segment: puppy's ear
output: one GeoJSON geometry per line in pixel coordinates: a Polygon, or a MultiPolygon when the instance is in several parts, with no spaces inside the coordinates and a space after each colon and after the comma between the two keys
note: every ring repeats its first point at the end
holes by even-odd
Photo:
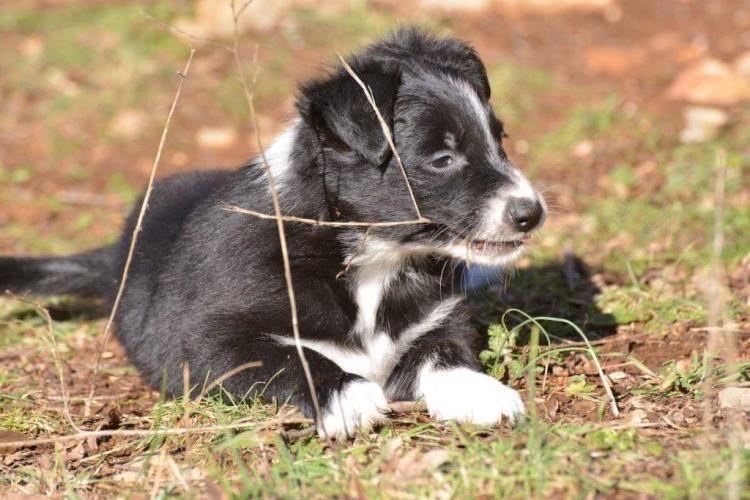
{"type": "MultiPolygon", "coordinates": [[[[381,166],[390,158],[391,152],[375,112],[358,83],[347,73],[342,71],[331,79],[310,85],[302,90],[303,94],[298,104],[299,111],[304,120],[319,133],[329,146],[339,149],[356,151],[371,164],[381,166]]],[[[395,73],[363,72],[357,75],[372,92],[376,104],[385,122],[392,130],[394,106],[401,76],[395,73]]]]}

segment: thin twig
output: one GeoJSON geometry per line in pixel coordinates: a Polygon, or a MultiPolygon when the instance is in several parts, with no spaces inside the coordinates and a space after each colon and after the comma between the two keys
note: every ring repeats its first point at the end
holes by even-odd
{"type": "Polygon", "coordinates": [[[166,461],[170,470],[174,476],[180,484],[186,493],[190,496],[191,489],[173,458],[170,456],[166,456],[166,461]]]}
{"type": "MultiPolygon", "coordinates": [[[[392,227],[409,225],[424,224],[430,223],[429,219],[419,219],[404,221],[374,222],[362,222],[358,221],[348,222],[324,221],[316,219],[282,215],[281,220],[288,222],[294,222],[317,226],[330,227],[392,227]]],[[[231,205],[227,205],[223,209],[229,211],[250,215],[262,219],[276,220],[277,216],[260,212],[231,205]]]]}
{"type": "Polygon", "coordinates": [[[205,43],[211,45],[221,48],[229,52],[233,49],[227,44],[215,39],[200,36],[192,34],[182,29],[165,22],[153,16],[141,8],[141,14],[149,20],[158,25],[176,37],[184,37],[193,42],[205,43]]]}
{"type": "MultiPolygon", "coordinates": [[[[729,386],[733,386],[735,381],[739,380],[737,336],[733,330],[724,327],[726,316],[726,305],[722,292],[722,281],[724,271],[721,260],[725,237],[724,231],[726,178],[726,152],[719,150],[716,156],[714,178],[714,221],[711,264],[705,291],[709,302],[708,343],[704,355],[704,368],[703,389],[704,393],[703,412],[703,427],[712,428],[715,374],[715,359],[720,351],[722,360],[727,366],[729,386]]],[[[743,477],[742,462],[743,423],[738,408],[728,408],[726,412],[727,425],[726,438],[731,453],[727,481],[727,498],[734,500],[741,497],[743,477]]]]}
{"type": "MultiPolygon", "coordinates": [[[[179,427],[164,429],[120,429],[93,431],[84,431],[68,435],[37,439],[0,442],[0,449],[19,448],[46,445],[92,438],[109,437],[142,437],[165,436],[192,434],[199,434],[252,428],[265,429],[277,424],[281,425],[283,421],[274,419],[263,422],[250,422],[200,427],[179,427]]],[[[293,419],[285,418],[282,424],[311,424],[313,420],[306,418],[299,418],[293,419]]]]}
{"type": "Polygon", "coordinates": [[[233,368],[220,376],[207,385],[203,389],[196,399],[195,404],[199,403],[202,398],[210,391],[224,382],[224,381],[242,371],[252,368],[262,367],[263,363],[260,361],[253,361],[244,363],[233,368]]]}
{"type": "Polygon", "coordinates": [[[410,195],[418,220],[425,220],[422,215],[417,202],[410,182],[404,166],[399,154],[395,146],[390,128],[384,120],[376,103],[371,90],[364,83],[353,70],[340,54],[338,56],[344,68],[349,74],[358,84],[362,89],[368,101],[375,113],[380,124],[386,140],[398,164],[405,181],[406,186],[410,195]]]}
{"type": "Polygon", "coordinates": [[[179,83],[166,120],[152,167],[146,191],[140,209],[136,224],[131,237],[130,246],[113,306],[105,327],[104,334],[98,353],[97,359],[91,379],[91,384],[89,396],[85,406],[84,415],[89,416],[91,404],[94,397],[97,377],[100,367],[104,350],[111,333],[111,328],[120,303],[127,280],[132,259],[145,214],[148,207],[148,203],[153,187],[155,176],[167,138],[169,127],[182,91],[183,86],[196,50],[191,47],[187,62],[183,71],[179,74],[179,83]]]}
{"type": "MultiPolygon", "coordinates": [[[[0,449],[8,449],[46,445],[92,438],[109,437],[145,437],[208,433],[251,428],[267,429],[276,425],[309,425],[315,423],[312,419],[301,417],[291,417],[287,414],[261,422],[238,422],[233,424],[198,427],[184,427],[152,430],[146,429],[119,429],[77,432],[73,434],[40,439],[0,442],[0,449]]],[[[423,400],[417,401],[399,401],[389,403],[389,412],[394,413],[409,413],[426,411],[426,406],[423,400]]],[[[291,435],[296,439],[314,434],[316,426],[312,425],[307,429],[295,432],[289,431],[284,432],[287,437],[291,435]]]]}
{"type": "Polygon", "coordinates": [[[285,281],[290,304],[291,319],[293,335],[298,356],[301,362],[311,397],[317,421],[322,425],[322,415],[316,389],[312,377],[310,367],[301,344],[296,301],[294,290],[284,224],[282,217],[278,193],[272,173],[266,157],[259,131],[259,125],[254,104],[254,95],[251,91],[241,65],[239,43],[238,16],[249,5],[251,0],[246,2],[238,12],[235,5],[235,0],[231,0],[231,6],[234,23],[234,39],[233,52],[236,68],[240,78],[250,114],[251,123],[255,131],[255,137],[260,154],[261,163],[268,180],[268,186],[271,197],[276,221],[283,261],[285,281]]]}

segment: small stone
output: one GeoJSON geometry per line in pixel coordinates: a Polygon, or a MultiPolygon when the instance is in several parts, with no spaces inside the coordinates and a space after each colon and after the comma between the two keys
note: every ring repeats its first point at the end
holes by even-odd
{"type": "Polygon", "coordinates": [[[491,3],[491,0],[420,0],[420,6],[424,8],[434,8],[442,10],[459,11],[480,11],[489,7],[491,3]]]}
{"type": "Polygon", "coordinates": [[[32,35],[23,39],[20,45],[20,49],[23,55],[32,59],[36,59],[43,53],[44,49],[44,41],[40,36],[36,35],[32,35]]]}
{"type": "Polygon", "coordinates": [[[742,77],[750,78],[750,51],[746,51],[736,58],[733,65],[734,69],[738,74],[744,76],[742,77]]]}
{"type": "Polygon", "coordinates": [[[529,143],[527,141],[523,140],[517,140],[514,144],[514,149],[516,153],[523,155],[528,153],[530,149],[529,143]]]}
{"type": "Polygon", "coordinates": [[[588,157],[592,154],[594,149],[594,145],[592,141],[587,139],[580,142],[573,146],[571,150],[571,155],[576,158],[581,159],[588,157]]]}
{"type": "Polygon", "coordinates": [[[635,409],[626,416],[625,421],[627,425],[631,425],[636,426],[643,423],[648,422],[648,415],[646,411],[642,409],[635,409]]]}
{"type": "Polygon", "coordinates": [[[622,371],[615,371],[617,372],[613,372],[608,375],[609,379],[614,382],[622,380],[628,377],[628,374],[622,371]]]}
{"type": "Polygon", "coordinates": [[[198,130],[196,140],[201,147],[213,149],[223,149],[231,146],[237,140],[237,130],[231,127],[203,127],[198,130]]]}
{"type": "Polygon", "coordinates": [[[170,157],[170,161],[173,165],[182,167],[186,165],[189,160],[189,156],[186,152],[182,151],[175,151],[170,157]]]}
{"type": "Polygon", "coordinates": [[[126,109],[117,113],[109,124],[109,133],[114,137],[125,139],[133,139],[138,137],[145,127],[148,120],[147,115],[142,111],[131,109],[126,109]]]}
{"type": "Polygon", "coordinates": [[[684,143],[703,143],[716,137],[723,126],[727,124],[728,120],[728,114],[721,109],[706,107],[689,107],[684,110],[685,127],[680,134],[680,140],[684,143]]]}
{"type": "Polygon", "coordinates": [[[718,395],[719,403],[721,408],[726,409],[730,408],[745,411],[750,411],[750,388],[728,387],[721,390],[718,395]]]}

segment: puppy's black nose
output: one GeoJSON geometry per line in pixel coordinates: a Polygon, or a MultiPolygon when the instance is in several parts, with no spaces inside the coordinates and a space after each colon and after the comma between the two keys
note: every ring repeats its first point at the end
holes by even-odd
{"type": "Polygon", "coordinates": [[[520,232],[529,232],[535,228],[539,223],[543,215],[544,210],[540,202],[536,199],[522,198],[511,198],[508,202],[506,212],[506,217],[509,223],[520,232]]]}

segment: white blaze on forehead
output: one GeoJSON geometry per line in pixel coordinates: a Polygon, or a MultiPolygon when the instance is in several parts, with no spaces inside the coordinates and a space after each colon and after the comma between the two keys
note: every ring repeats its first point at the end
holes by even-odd
{"type": "Polygon", "coordinates": [[[498,139],[493,136],[490,124],[490,116],[488,108],[482,103],[477,93],[467,82],[458,80],[451,80],[469,105],[476,119],[482,130],[486,142],[485,147],[487,152],[490,156],[489,160],[494,163],[500,164],[501,160],[499,156],[497,144],[498,139]]]}
{"type": "Polygon", "coordinates": [[[531,184],[509,161],[505,161],[501,159],[498,151],[498,139],[492,133],[490,122],[490,114],[489,110],[482,102],[475,90],[467,82],[458,80],[452,79],[452,83],[457,87],[461,94],[469,104],[477,120],[477,123],[481,126],[486,143],[485,145],[489,156],[489,161],[501,168],[508,175],[515,185],[513,189],[507,193],[508,196],[524,198],[532,200],[538,200],[546,208],[544,201],[531,184]]]}

